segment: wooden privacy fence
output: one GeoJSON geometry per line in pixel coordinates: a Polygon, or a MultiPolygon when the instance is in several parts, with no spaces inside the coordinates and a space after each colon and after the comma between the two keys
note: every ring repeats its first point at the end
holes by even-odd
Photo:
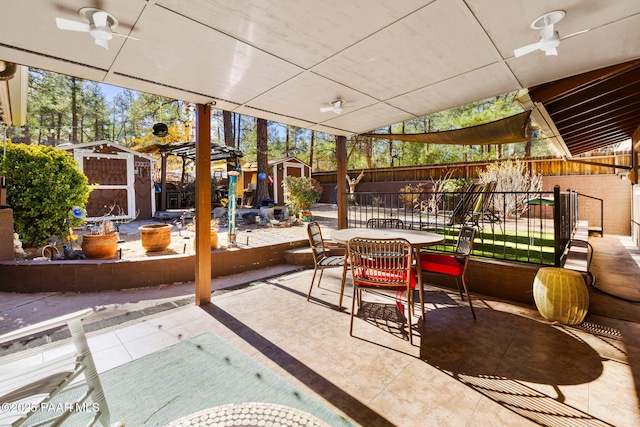
{"type": "MultiPolygon", "coordinates": [[[[402,167],[404,166],[349,170],[349,174],[352,179],[364,171],[364,175],[361,182],[384,182],[423,181],[438,180],[446,177],[454,179],[458,178],[477,179],[480,171],[485,169],[487,165],[494,162],[466,162],[447,164],[402,167]]],[[[627,170],[631,163],[630,152],[625,151],[606,155],[581,158],[575,161],[569,161],[559,158],[543,158],[523,160],[527,165],[530,173],[536,175],[552,176],[557,175],[589,175],[612,174],[618,173],[615,166],[619,166],[621,170],[627,170]]],[[[336,171],[328,171],[326,172],[313,172],[311,176],[323,185],[337,183],[336,171]]]]}

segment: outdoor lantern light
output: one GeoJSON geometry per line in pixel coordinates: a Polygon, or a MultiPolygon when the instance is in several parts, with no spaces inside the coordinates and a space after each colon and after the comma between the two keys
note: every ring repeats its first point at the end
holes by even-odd
{"type": "Polygon", "coordinates": [[[162,123],[157,123],[153,125],[153,128],[152,132],[154,136],[161,137],[166,137],[168,134],[168,128],[166,124],[162,123]]]}

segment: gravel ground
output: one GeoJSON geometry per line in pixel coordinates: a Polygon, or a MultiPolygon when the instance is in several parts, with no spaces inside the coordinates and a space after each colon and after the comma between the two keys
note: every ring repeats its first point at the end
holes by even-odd
{"type": "MultiPolygon", "coordinates": [[[[165,251],[147,252],[141,245],[139,227],[146,224],[160,223],[164,221],[152,220],[140,220],[120,225],[119,230],[119,238],[123,242],[119,244],[120,252],[115,256],[120,256],[124,259],[144,258],[167,255],[188,254],[194,254],[195,233],[188,228],[181,227],[180,220],[166,220],[167,223],[174,223],[170,245],[165,251]]],[[[259,225],[254,222],[255,216],[259,214],[259,210],[240,209],[237,225],[236,243],[238,248],[255,247],[301,239],[307,239],[306,224],[299,221],[289,224],[273,224],[266,222],[265,224],[259,225]],[[246,213],[250,223],[245,223],[242,218],[246,213]]],[[[327,234],[337,226],[337,212],[334,205],[327,205],[319,204],[313,206],[312,210],[315,220],[320,223],[327,234]]],[[[225,249],[228,244],[228,228],[225,226],[220,228],[219,235],[219,249],[225,249]]],[[[80,237],[70,245],[74,249],[80,251],[82,236],[87,230],[80,229],[75,232],[80,237]]],[[[41,251],[39,250],[17,258],[20,259],[33,259],[41,255],[41,251]]],[[[62,241],[57,244],[62,254],[62,241]]]]}

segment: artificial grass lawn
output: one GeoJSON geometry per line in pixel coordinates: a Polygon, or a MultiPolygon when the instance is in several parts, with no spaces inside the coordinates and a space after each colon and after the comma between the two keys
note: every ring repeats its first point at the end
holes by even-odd
{"type": "MultiPolygon", "coordinates": [[[[549,265],[554,265],[554,241],[552,233],[537,233],[531,235],[513,230],[502,232],[494,232],[478,230],[474,243],[472,255],[478,257],[502,259],[510,261],[549,265]]],[[[445,236],[445,243],[434,248],[438,251],[454,252],[459,230],[454,228],[438,229],[438,233],[445,236]]]]}

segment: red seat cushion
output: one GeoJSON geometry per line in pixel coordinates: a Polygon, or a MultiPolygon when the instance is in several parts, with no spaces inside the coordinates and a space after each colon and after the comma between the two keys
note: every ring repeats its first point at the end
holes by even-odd
{"type": "Polygon", "coordinates": [[[422,271],[444,274],[452,276],[461,276],[463,272],[463,265],[454,256],[441,254],[422,253],[420,256],[420,262],[422,271]]]}

